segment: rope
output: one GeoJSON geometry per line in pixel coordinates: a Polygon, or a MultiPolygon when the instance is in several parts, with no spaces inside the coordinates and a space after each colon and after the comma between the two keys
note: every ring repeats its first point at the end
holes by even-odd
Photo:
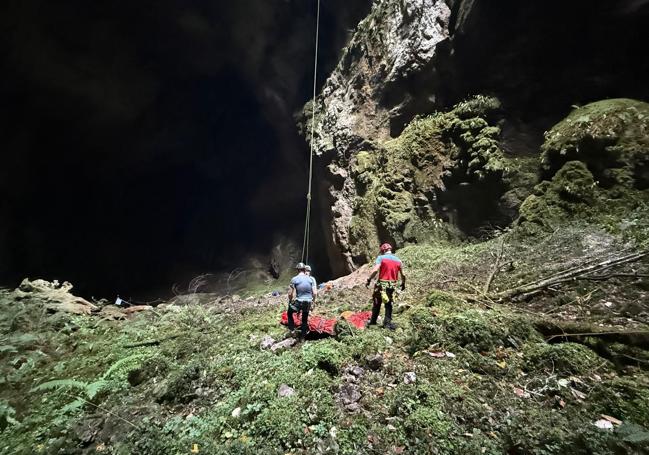
{"type": "Polygon", "coordinates": [[[305,220],[305,224],[301,262],[307,263],[309,258],[310,223],[311,213],[312,188],[313,172],[314,139],[315,121],[315,104],[316,96],[317,74],[318,54],[319,34],[320,12],[320,0],[317,3],[316,29],[315,38],[315,53],[314,62],[313,85],[312,110],[311,132],[309,166],[308,181],[307,203],[305,220]]]}

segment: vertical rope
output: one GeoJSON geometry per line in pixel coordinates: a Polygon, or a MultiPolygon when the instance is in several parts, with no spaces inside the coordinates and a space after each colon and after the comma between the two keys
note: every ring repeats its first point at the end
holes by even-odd
{"type": "Polygon", "coordinates": [[[312,193],[313,167],[314,143],[315,117],[315,104],[316,98],[317,76],[318,55],[319,35],[320,11],[320,0],[317,3],[316,29],[315,38],[315,53],[314,62],[313,85],[312,108],[311,131],[308,182],[307,202],[304,235],[302,253],[302,262],[308,262],[309,258],[310,225],[312,193]]]}

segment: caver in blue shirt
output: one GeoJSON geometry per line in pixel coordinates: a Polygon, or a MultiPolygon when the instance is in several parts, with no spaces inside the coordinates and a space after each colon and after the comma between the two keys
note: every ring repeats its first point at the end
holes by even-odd
{"type": "Polygon", "coordinates": [[[297,296],[296,295],[296,300],[300,301],[309,302],[313,302],[313,294],[314,280],[310,277],[305,274],[301,273],[291,279],[291,287],[295,288],[297,296]]]}

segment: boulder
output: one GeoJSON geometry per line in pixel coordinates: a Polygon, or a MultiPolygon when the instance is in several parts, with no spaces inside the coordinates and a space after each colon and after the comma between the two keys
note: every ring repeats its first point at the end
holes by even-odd
{"type": "Polygon", "coordinates": [[[404,380],[403,378],[404,384],[412,384],[416,382],[416,373],[414,372],[406,372],[404,375],[404,380]]]}
{"type": "Polygon", "coordinates": [[[384,362],[383,356],[379,354],[368,356],[365,359],[368,367],[372,370],[377,371],[383,368],[384,362]]]}

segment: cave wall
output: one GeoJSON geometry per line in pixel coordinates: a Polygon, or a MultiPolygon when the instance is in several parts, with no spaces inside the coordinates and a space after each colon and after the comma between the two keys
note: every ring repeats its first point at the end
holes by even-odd
{"type": "MultiPolygon", "coordinates": [[[[450,110],[461,101],[477,94],[492,95],[501,101],[499,109],[491,115],[499,151],[521,171],[507,180],[501,175],[491,182],[494,191],[483,220],[475,219],[467,221],[475,188],[462,175],[454,180],[452,169],[441,167],[422,191],[432,193],[426,200],[422,217],[414,213],[410,220],[415,224],[439,219],[453,226],[446,231],[456,233],[459,238],[477,234],[481,228],[497,227],[513,220],[520,205],[532,188],[544,132],[571,110],[571,106],[608,97],[625,96],[646,99],[649,92],[641,77],[649,67],[649,59],[641,49],[649,33],[644,25],[649,17],[647,2],[638,1],[608,2],[518,2],[507,0],[496,4],[482,0],[377,0],[367,17],[360,23],[316,101],[315,147],[323,206],[332,208],[321,216],[329,245],[329,256],[336,273],[343,273],[354,269],[374,253],[372,249],[383,239],[397,240],[401,244],[418,240],[417,236],[403,236],[406,229],[391,231],[385,228],[385,214],[369,221],[365,189],[354,177],[360,156],[378,160],[390,153],[390,141],[399,139],[414,117],[450,110]],[[357,222],[359,215],[367,220],[359,231],[357,222]],[[489,216],[492,210],[503,216],[489,216]]],[[[462,153],[453,157],[448,140],[443,156],[462,161],[462,153]]],[[[300,120],[304,127],[311,108],[308,103],[300,120]]],[[[463,168],[466,164],[454,163],[450,167],[463,168]]],[[[410,167],[418,168],[417,162],[409,161],[410,167]]],[[[369,210],[378,214],[380,206],[369,210]]]]}

